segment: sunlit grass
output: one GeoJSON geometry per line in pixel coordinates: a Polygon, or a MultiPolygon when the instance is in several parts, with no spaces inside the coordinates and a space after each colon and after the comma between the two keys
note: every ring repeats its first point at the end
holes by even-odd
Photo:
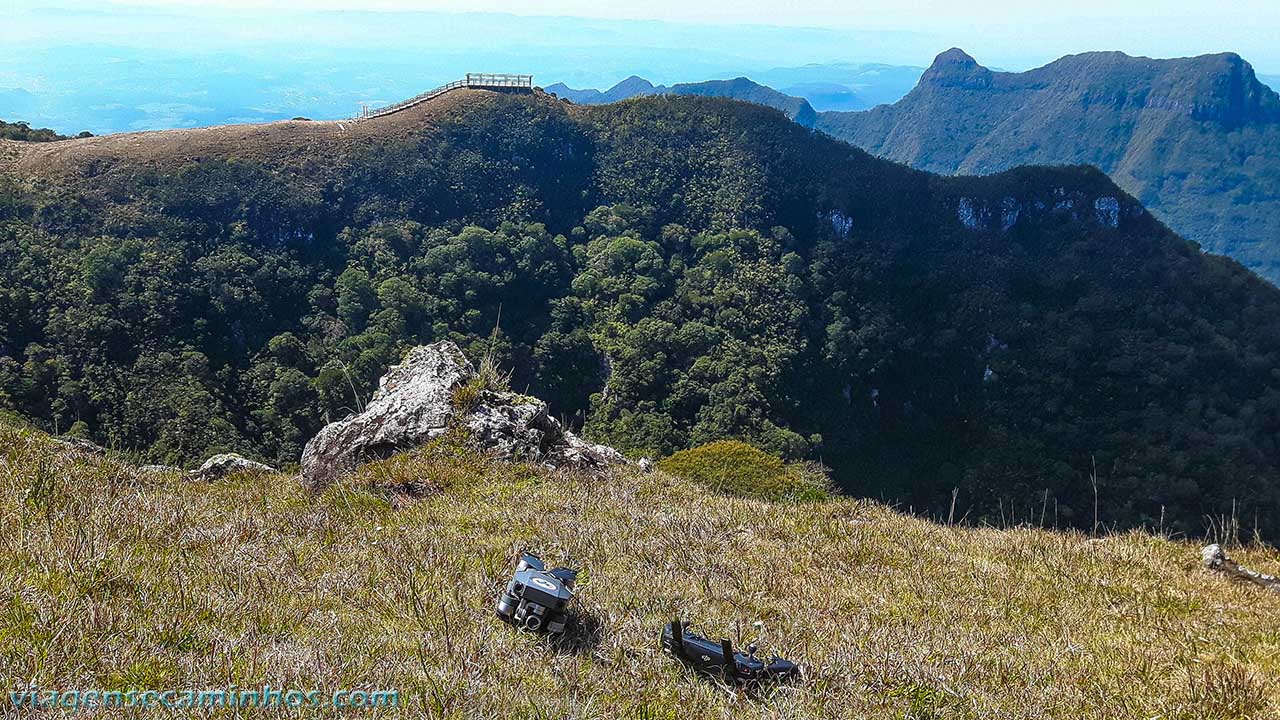
{"type": "MultiPolygon", "coordinates": [[[[411,713],[425,717],[1200,718],[1274,718],[1280,711],[1280,598],[1201,571],[1197,546],[1136,533],[1095,539],[1072,533],[947,527],[851,498],[788,504],[728,496],[659,472],[600,479],[483,461],[448,442],[368,467],[350,481],[313,496],[286,476],[243,478],[203,485],[56,450],[33,431],[0,428],[0,673],[12,683],[52,688],[157,689],[195,687],[400,688],[411,713]],[[701,628],[805,663],[808,681],[757,697],[727,691],[695,678],[657,652],[657,632],[676,614],[701,628]],[[521,548],[582,567],[579,608],[590,630],[561,645],[515,631],[495,619],[490,604],[521,548]]],[[[1274,574],[1280,567],[1275,551],[1240,548],[1231,552],[1245,563],[1274,574]]]]}

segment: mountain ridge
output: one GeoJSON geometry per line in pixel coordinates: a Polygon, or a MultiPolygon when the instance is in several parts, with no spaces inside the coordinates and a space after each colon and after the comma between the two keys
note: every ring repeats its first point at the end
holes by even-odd
{"type": "Polygon", "coordinates": [[[606,104],[636,97],[652,95],[691,95],[726,98],[752,102],[783,111],[790,118],[805,128],[813,128],[817,121],[817,113],[805,98],[789,96],[775,89],[755,82],[743,76],[725,80],[712,80],[688,83],[678,83],[670,86],[654,85],[646,79],[633,75],[621,81],[605,91],[592,89],[576,90],[558,83],[544,89],[548,92],[581,104],[606,104]]]}
{"type": "Polygon", "coordinates": [[[1043,67],[1020,73],[991,72],[958,48],[941,53],[913,91],[897,103],[859,113],[821,113],[817,128],[881,156],[942,174],[985,174],[1021,164],[1095,164],[1180,232],[1212,252],[1235,256],[1274,282],[1280,273],[1280,96],[1258,80],[1250,65],[1234,52],[1178,59],[1150,59],[1112,52],[1069,55],[1043,67]]]}

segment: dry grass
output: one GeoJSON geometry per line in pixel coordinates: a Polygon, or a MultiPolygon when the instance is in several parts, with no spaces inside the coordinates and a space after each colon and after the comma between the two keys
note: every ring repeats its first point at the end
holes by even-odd
{"type": "Polygon", "coordinates": [[[497,97],[497,93],[470,89],[455,91],[405,111],[360,123],[344,120],[322,121],[283,121],[186,129],[124,133],[48,142],[0,141],[0,172],[13,171],[21,177],[53,178],[63,176],[106,175],[109,181],[114,173],[131,174],[143,168],[171,169],[209,158],[251,159],[281,165],[295,165],[299,163],[336,163],[355,144],[410,138],[432,128],[443,119],[467,112],[497,97]]]}
{"type": "MultiPolygon", "coordinates": [[[[411,715],[428,717],[659,718],[1276,718],[1280,712],[1280,598],[1202,572],[1196,546],[1134,533],[1102,539],[1045,531],[953,528],[903,516],[875,503],[843,499],[789,505],[725,496],[660,473],[600,480],[487,462],[441,447],[370,466],[350,483],[312,497],[285,477],[241,478],[205,486],[57,451],[30,430],[0,429],[0,673],[12,683],[35,682],[42,687],[150,688],[189,687],[401,688],[411,715]],[[673,615],[808,664],[808,682],[755,698],[721,689],[688,674],[656,651],[657,630],[673,615]],[[583,568],[579,606],[586,631],[557,645],[495,621],[490,602],[524,547],[583,568]],[[401,484],[416,474],[434,491],[407,501],[364,486],[401,484]]],[[[1232,553],[1262,571],[1280,570],[1275,551],[1243,548],[1232,553]]]]}

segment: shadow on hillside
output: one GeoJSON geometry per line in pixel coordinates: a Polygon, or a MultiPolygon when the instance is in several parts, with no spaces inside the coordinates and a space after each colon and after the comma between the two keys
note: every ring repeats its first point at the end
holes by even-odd
{"type": "Polygon", "coordinates": [[[602,641],[605,624],[599,613],[590,611],[580,607],[576,607],[568,612],[568,623],[564,633],[557,637],[548,639],[548,647],[559,654],[576,655],[593,651],[602,641]]]}

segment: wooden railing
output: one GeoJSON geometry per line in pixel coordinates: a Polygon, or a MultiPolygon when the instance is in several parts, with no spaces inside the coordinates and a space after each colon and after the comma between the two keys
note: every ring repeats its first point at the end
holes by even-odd
{"type": "Polygon", "coordinates": [[[467,73],[464,82],[470,87],[502,87],[533,88],[532,75],[504,74],[476,73],[467,73]]]}
{"type": "Polygon", "coordinates": [[[454,81],[402,101],[376,109],[364,108],[353,120],[359,121],[388,115],[418,105],[458,88],[503,88],[532,89],[532,75],[480,73],[467,73],[463,80],[454,81]]]}

